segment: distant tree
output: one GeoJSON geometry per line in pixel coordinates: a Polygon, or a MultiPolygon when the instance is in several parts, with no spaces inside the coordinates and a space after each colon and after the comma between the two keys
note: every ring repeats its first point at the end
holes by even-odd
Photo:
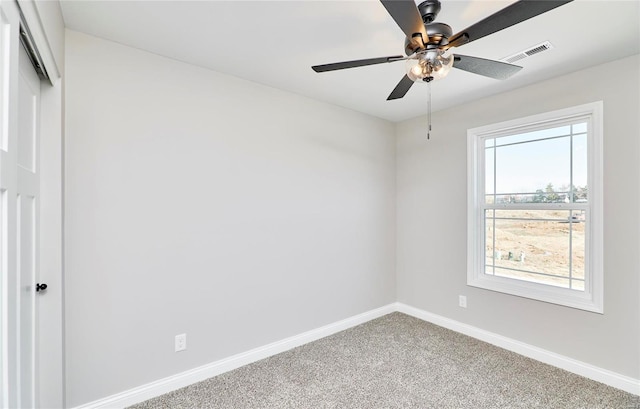
{"type": "Polygon", "coordinates": [[[582,187],[576,187],[574,191],[574,196],[575,200],[586,200],[588,196],[588,190],[586,185],[582,187]]]}
{"type": "Polygon", "coordinates": [[[545,192],[541,189],[537,189],[533,198],[533,202],[536,203],[542,203],[546,201],[545,192]]]}
{"type": "Polygon", "coordinates": [[[546,197],[547,201],[550,202],[557,202],[561,201],[560,197],[555,191],[552,183],[548,183],[545,189],[546,197]]]}

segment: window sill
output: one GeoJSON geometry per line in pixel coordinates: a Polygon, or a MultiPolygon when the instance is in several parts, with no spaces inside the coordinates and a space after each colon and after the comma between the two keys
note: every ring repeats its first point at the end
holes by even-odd
{"type": "Polygon", "coordinates": [[[470,286],[535,300],[583,310],[596,313],[603,314],[603,307],[601,297],[596,297],[592,294],[586,291],[579,291],[566,288],[554,287],[548,285],[496,276],[486,275],[479,277],[470,273],[466,284],[470,286]]]}

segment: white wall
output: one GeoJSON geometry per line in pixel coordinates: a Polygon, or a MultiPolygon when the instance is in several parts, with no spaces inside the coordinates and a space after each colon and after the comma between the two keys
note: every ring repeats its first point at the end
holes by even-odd
{"type": "Polygon", "coordinates": [[[395,300],[395,144],[393,123],[168,59],[68,30],[66,38],[66,155],[65,170],[67,405],[75,406],[379,307],[395,300]],[[186,332],[188,351],[174,353],[174,335],[186,332]]]}
{"type": "Polygon", "coordinates": [[[397,279],[398,301],[634,378],[640,379],[640,303],[639,299],[640,239],[638,228],[640,221],[640,122],[639,83],[640,57],[634,56],[433,114],[432,140],[425,141],[425,117],[397,124],[397,279]],[[596,314],[466,286],[466,130],[471,128],[590,102],[604,100],[604,253],[605,273],[604,315],[596,314]],[[468,309],[457,307],[459,294],[468,296],[468,309]]]}

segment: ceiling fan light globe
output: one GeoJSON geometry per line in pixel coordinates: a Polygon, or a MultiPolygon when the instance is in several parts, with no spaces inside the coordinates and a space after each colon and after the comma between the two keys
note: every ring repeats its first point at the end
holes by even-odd
{"type": "Polygon", "coordinates": [[[412,81],[416,82],[420,82],[426,77],[430,76],[432,70],[430,66],[426,61],[417,59],[411,59],[406,61],[408,62],[406,67],[407,71],[407,75],[412,81]]]}
{"type": "Polygon", "coordinates": [[[434,80],[445,78],[449,73],[453,65],[454,59],[453,55],[445,56],[444,54],[440,54],[434,62],[434,66],[432,74],[434,80]]]}

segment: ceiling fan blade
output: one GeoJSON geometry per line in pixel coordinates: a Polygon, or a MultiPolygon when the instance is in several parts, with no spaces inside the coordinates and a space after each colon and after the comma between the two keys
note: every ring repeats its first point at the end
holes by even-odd
{"type": "Polygon", "coordinates": [[[394,20],[405,34],[407,38],[412,39],[419,33],[421,35],[420,44],[416,43],[416,46],[424,46],[424,43],[428,43],[428,36],[420,13],[414,1],[412,0],[380,0],[383,5],[394,20]]]}
{"type": "Polygon", "coordinates": [[[466,71],[496,79],[503,80],[508,78],[518,72],[522,67],[511,64],[498,61],[456,54],[455,53],[453,67],[466,71]]]}
{"type": "Polygon", "coordinates": [[[321,65],[313,66],[312,69],[316,72],[322,72],[345,69],[358,67],[398,61],[406,59],[402,56],[391,56],[387,57],[383,57],[350,61],[341,62],[321,65]]]}
{"type": "Polygon", "coordinates": [[[392,100],[399,99],[404,97],[411,87],[415,81],[411,80],[405,73],[405,75],[396,86],[389,96],[388,96],[387,100],[392,100]]]}
{"type": "Polygon", "coordinates": [[[445,48],[457,47],[476,40],[519,23],[549,11],[572,1],[573,0],[519,0],[490,16],[463,30],[449,38],[449,45],[445,48]]]}

